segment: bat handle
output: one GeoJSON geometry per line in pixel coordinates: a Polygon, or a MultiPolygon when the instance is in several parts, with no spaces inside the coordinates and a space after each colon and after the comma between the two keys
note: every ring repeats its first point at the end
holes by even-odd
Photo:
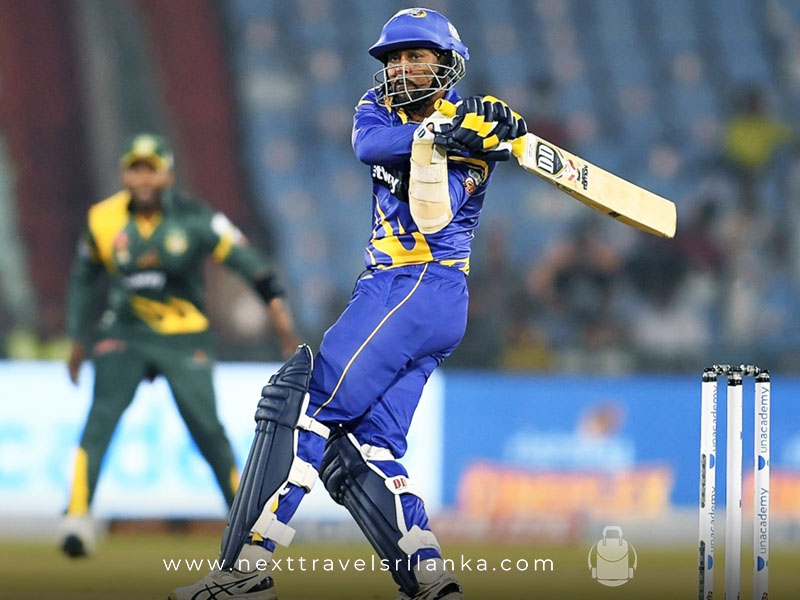
{"type": "MultiPolygon", "coordinates": [[[[456,105],[442,98],[437,100],[434,105],[435,110],[446,117],[451,118],[456,115],[456,105]]],[[[520,137],[515,139],[509,143],[512,154],[518,158],[524,154],[526,145],[525,135],[520,137]]],[[[504,142],[497,147],[500,149],[507,147],[507,143],[504,142]]]]}
{"type": "Polygon", "coordinates": [[[521,136],[511,141],[511,150],[513,155],[518,158],[522,157],[525,151],[527,141],[525,136],[521,136]]]}
{"type": "Polygon", "coordinates": [[[456,114],[456,105],[442,98],[437,100],[434,105],[435,110],[447,117],[454,117],[456,114]]]}

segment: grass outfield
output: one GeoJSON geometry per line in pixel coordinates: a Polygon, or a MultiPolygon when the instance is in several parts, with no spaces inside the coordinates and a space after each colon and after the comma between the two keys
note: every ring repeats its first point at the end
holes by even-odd
{"type": "MultiPolygon", "coordinates": [[[[75,561],[64,558],[50,543],[0,541],[0,598],[10,600],[127,600],[164,599],[171,588],[192,582],[207,571],[191,572],[184,564],[178,572],[165,570],[163,559],[215,559],[220,538],[212,536],[124,535],[118,534],[102,539],[94,558],[75,561]]],[[[588,547],[487,546],[446,543],[446,553],[453,559],[468,598],[476,600],[527,599],[531,598],[586,599],[662,599],[697,598],[696,586],[695,555],[693,548],[675,549],[638,548],[638,569],[633,580],[620,587],[604,587],[591,579],[587,565],[588,547]],[[501,571],[502,559],[509,559],[511,567],[519,560],[528,560],[528,571],[501,571]],[[536,571],[535,559],[551,559],[553,570],[540,562],[536,571]],[[462,554],[470,570],[461,567],[462,554]]],[[[358,600],[395,598],[396,590],[387,572],[370,571],[371,554],[366,544],[296,544],[277,555],[284,561],[276,575],[276,588],[282,600],[342,599],[358,600]],[[347,565],[347,572],[337,565],[330,572],[331,562],[340,560],[347,565]],[[353,560],[364,560],[362,572],[355,572],[353,560]],[[309,572],[315,558],[317,572],[309,572]],[[291,570],[285,561],[292,556],[291,570]],[[301,570],[300,557],[306,570],[301,570]]],[[[771,560],[771,598],[796,598],[800,588],[799,549],[774,549],[771,560]]],[[[750,598],[750,564],[743,548],[744,578],[741,598],[750,598]]],[[[717,583],[717,597],[723,597],[719,573],[717,583]]],[[[723,556],[718,554],[719,564],[723,564],[723,556]]]]}

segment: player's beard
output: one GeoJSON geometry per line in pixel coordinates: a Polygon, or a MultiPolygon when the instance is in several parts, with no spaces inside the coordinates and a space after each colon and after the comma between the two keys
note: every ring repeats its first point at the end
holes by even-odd
{"type": "Polygon", "coordinates": [[[389,82],[388,89],[396,98],[402,102],[401,106],[407,112],[424,113],[434,101],[436,92],[435,87],[438,84],[436,76],[421,75],[413,76],[405,75],[401,74],[389,82]],[[416,85],[415,80],[426,78],[427,80],[424,87],[416,85]]]}
{"type": "Polygon", "coordinates": [[[134,210],[140,212],[148,212],[159,209],[161,205],[162,190],[157,188],[153,189],[142,189],[138,190],[130,187],[130,191],[134,210]]]}
{"type": "Polygon", "coordinates": [[[430,92],[430,87],[427,86],[423,88],[418,87],[413,80],[416,78],[401,75],[390,82],[390,90],[396,97],[404,102],[418,102],[426,94],[430,92]]]}

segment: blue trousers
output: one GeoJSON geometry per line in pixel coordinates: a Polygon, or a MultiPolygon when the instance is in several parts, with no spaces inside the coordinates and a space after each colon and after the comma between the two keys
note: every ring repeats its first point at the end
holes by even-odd
{"type": "MultiPolygon", "coordinates": [[[[388,449],[395,458],[403,457],[407,448],[406,437],[424,386],[431,373],[456,347],[465,333],[468,299],[466,276],[460,271],[434,263],[371,271],[359,280],[349,303],[341,316],[325,334],[315,360],[310,386],[309,415],[328,426],[341,425],[362,444],[388,449]]],[[[298,456],[319,470],[325,443],[321,437],[301,429],[298,442],[298,456]]],[[[415,495],[405,494],[401,497],[406,526],[430,529],[423,502],[415,495]]],[[[281,496],[275,513],[278,520],[287,524],[302,499],[304,490],[290,484],[288,492],[281,496]]],[[[374,463],[388,477],[409,474],[397,460],[381,460],[374,463]]],[[[412,557],[416,560],[439,556],[435,550],[425,549],[412,557]]]]}

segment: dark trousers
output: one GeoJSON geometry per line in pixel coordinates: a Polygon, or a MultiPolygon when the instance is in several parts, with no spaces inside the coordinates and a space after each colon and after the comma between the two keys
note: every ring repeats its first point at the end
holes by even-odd
{"type": "Polygon", "coordinates": [[[164,375],[171,389],[179,411],[192,437],[211,468],[228,505],[232,502],[239,481],[231,446],[217,415],[215,394],[212,381],[212,361],[209,355],[209,335],[203,333],[160,337],[147,341],[107,338],[96,343],[94,351],[95,379],[92,404],[82,435],[76,461],[71,495],[67,513],[71,515],[87,514],[92,501],[101,469],[103,459],[120,418],[133,399],[140,381],[156,374],[164,375]]]}

